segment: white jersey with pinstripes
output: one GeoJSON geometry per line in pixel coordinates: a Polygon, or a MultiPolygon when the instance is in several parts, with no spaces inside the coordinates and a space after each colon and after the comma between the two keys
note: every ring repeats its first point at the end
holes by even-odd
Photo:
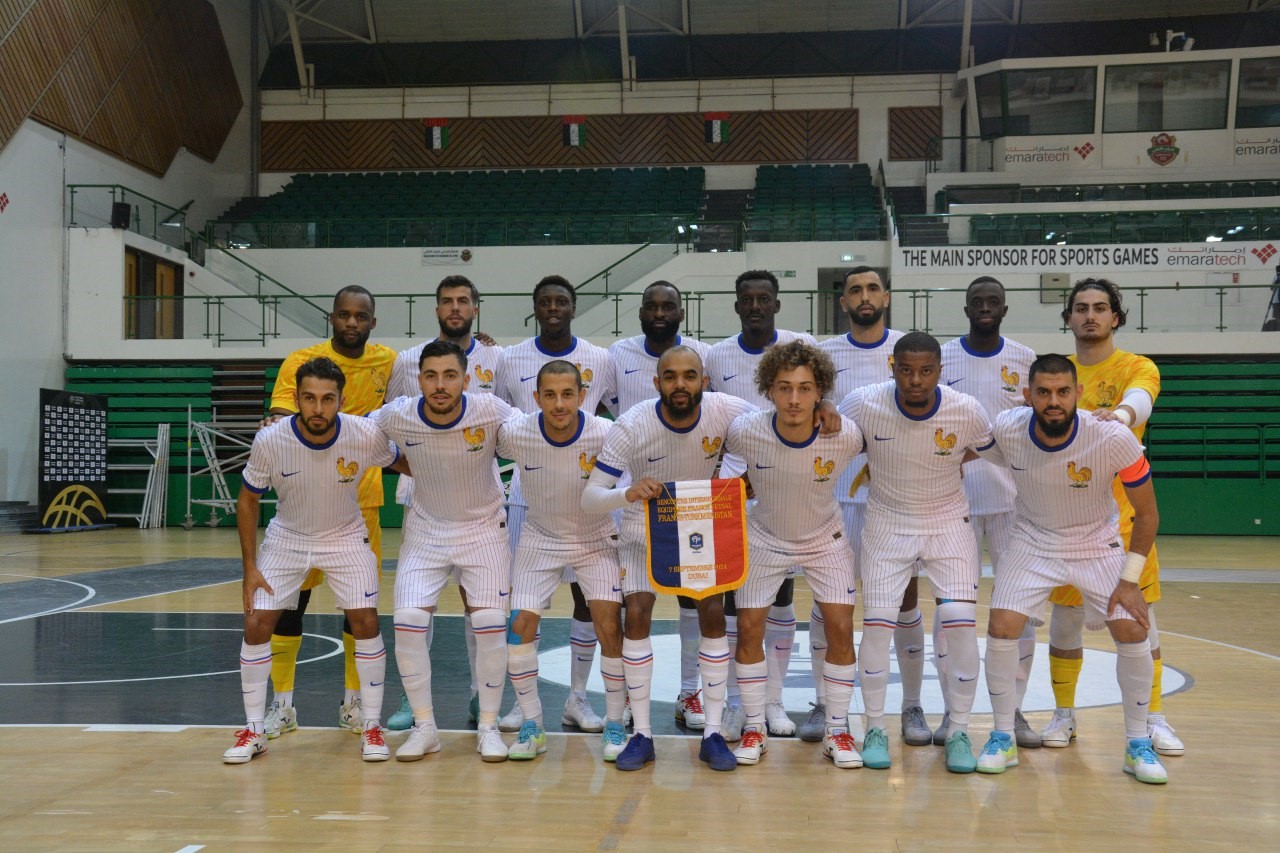
{"type": "MultiPolygon", "coordinates": [[[[1002,337],[997,349],[989,353],[980,353],[969,348],[966,335],[942,344],[941,384],[974,397],[981,404],[989,419],[994,420],[1001,411],[1026,406],[1022,391],[1026,386],[1030,366],[1037,356],[1031,349],[1015,341],[1002,337]]],[[[1014,508],[1015,488],[1010,471],[985,460],[975,460],[964,468],[964,488],[972,514],[981,516],[1012,512],[1014,508]]]]}
{"type": "Polygon", "coordinates": [[[497,455],[519,464],[524,490],[537,498],[529,505],[524,524],[547,537],[568,544],[598,543],[617,532],[612,517],[585,514],[581,510],[582,493],[611,426],[611,421],[579,411],[577,432],[566,443],[556,443],[546,435],[541,412],[518,414],[498,429],[497,455]]]}
{"type": "Polygon", "coordinates": [[[406,525],[417,524],[431,531],[431,535],[443,539],[463,539],[476,535],[468,526],[498,525],[503,519],[503,495],[495,460],[495,449],[499,427],[514,414],[514,409],[492,394],[468,394],[463,394],[460,413],[452,423],[441,426],[428,421],[424,413],[424,397],[400,398],[371,415],[404,454],[414,475],[413,505],[406,517],[406,525]]]}
{"type": "MultiPolygon", "coordinates": [[[[644,334],[617,341],[609,347],[608,352],[614,373],[613,386],[615,390],[614,408],[619,414],[624,413],[642,401],[656,398],[658,394],[653,381],[657,374],[658,356],[649,351],[644,334]]],[[[705,367],[710,349],[708,345],[696,339],[676,336],[675,344],[687,347],[698,354],[705,367]]]]}
{"type": "MultiPolygon", "coordinates": [[[[1123,549],[1119,528],[1119,510],[1110,485],[1117,474],[1143,458],[1143,447],[1131,431],[1118,421],[1100,421],[1077,413],[1071,439],[1055,448],[1044,445],[1034,436],[1034,413],[1028,406],[999,414],[994,429],[996,457],[1009,465],[1017,490],[1013,537],[1019,549],[1038,555],[1064,559],[1078,559],[1105,555],[1123,549]]],[[[1151,476],[1148,470],[1127,486],[1138,486],[1151,476]]]]}
{"type": "Polygon", "coordinates": [[[268,524],[267,535],[274,543],[286,548],[317,552],[338,551],[348,546],[351,539],[368,537],[357,495],[360,479],[367,470],[391,465],[397,458],[397,453],[382,430],[367,418],[337,414],[335,435],[321,446],[306,441],[295,414],[257,432],[242,477],[244,486],[259,495],[273,488],[278,496],[276,514],[268,524]]]}
{"type": "Polygon", "coordinates": [[[537,373],[543,365],[554,360],[564,360],[578,366],[587,394],[581,408],[589,413],[595,413],[602,402],[610,404],[615,396],[608,351],[575,336],[567,349],[560,352],[545,351],[537,337],[532,337],[503,350],[496,374],[496,392],[502,399],[524,412],[538,411],[535,397],[537,373]]]}
{"type": "Polygon", "coordinates": [[[966,448],[987,448],[991,443],[991,426],[977,399],[939,385],[934,406],[922,415],[908,414],[899,403],[896,384],[892,381],[855,390],[837,407],[840,413],[856,423],[863,434],[871,475],[867,523],[877,522],[889,525],[896,533],[925,534],[967,524],[968,506],[962,489],[960,465],[966,448]]]}
{"type": "MultiPolygon", "coordinates": [[[[598,469],[615,479],[629,473],[632,483],[648,476],[660,482],[710,479],[715,471],[729,427],[737,416],[754,410],[751,404],[730,395],[704,391],[698,421],[688,428],[673,428],[661,417],[659,400],[634,407],[619,418],[610,430],[595,464],[598,469]]],[[[644,504],[638,501],[627,504],[621,524],[623,540],[644,543],[644,504]]]]}
{"type": "MultiPolygon", "coordinates": [[[[486,346],[473,337],[470,346],[465,352],[470,377],[467,392],[472,394],[493,393],[496,388],[499,363],[503,348],[499,346],[486,346]]],[[[402,397],[414,397],[421,394],[418,378],[421,352],[430,341],[425,342],[399,352],[393,364],[386,399],[390,401],[402,397]]]]}
{"type": "Polygon", "coordinates": [[[823,436],[816,427],[808,440],[802,443],[792,443],[781,437],[776,430],[776,411],[769,410],[750,413],[739,417],[731,424],[725,443],[726,450],[743,457],[756,499],[749,509],[749,521],[777,539],[797,543],[807,541],[841,518],[831,484],[862,449],[863,439],[855,423],[845,420],[839,433],[823,436]]]}
{"type": "MultiPolygon", "coordinates": [[[[894,343],[906,333],[886,328],[880,340],[871,344],[860,344],[849,333],[822,341],[819,346],[832,360],[836,370],[835,383],[831,398],[836,404],[858,388],[887,381],[892,378],[892,358],[894,343]]],[[[835,486],[837,500],[842,504],[851,503],[865,504],[868,492],[866,485],[861,486],[855,494],[850,494],[853,481],[868,460],[865,454],[860,454],[841,475],[835,486]]]]}

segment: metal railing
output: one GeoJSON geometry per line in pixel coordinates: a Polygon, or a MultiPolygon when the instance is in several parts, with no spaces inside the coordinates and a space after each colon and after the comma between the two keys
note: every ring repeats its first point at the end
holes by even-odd
{"type": "Polygon", "coordinates": [[[994,172],[994,142],[997,137],[968,136],[959,135],[930,137],[926,149],[926,169],[927,173],[944,172],[994,172]]]}

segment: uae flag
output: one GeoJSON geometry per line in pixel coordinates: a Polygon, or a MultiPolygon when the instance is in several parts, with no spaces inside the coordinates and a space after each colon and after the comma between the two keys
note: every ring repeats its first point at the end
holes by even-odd
{"type": "Polygon", "coordinates": [[[729,112],[710,112],[704,114],[705,124],[705,143],[714,144],[729,142],[729,112]]]}
{"type": "Polygon", "coordinates": [[[585,116],[563,116],[563,145],[570,147],[583,147],[586,142],[585,116]]]}
{"type": "Polygon", "coordinates": [[[449,119],[426,118],[422,121],[425,128],[425,145],[432,150],[441,150],[449,146],[449,119]]]}

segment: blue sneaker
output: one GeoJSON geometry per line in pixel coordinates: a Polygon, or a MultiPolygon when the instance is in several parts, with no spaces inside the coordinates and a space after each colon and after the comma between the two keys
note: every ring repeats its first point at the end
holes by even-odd
{"type": "Polygon", "coordinates": [[[389,717],[384,728],[394,731],[401,731],[406,730],[412,727],[414,723],[413,713],[408,700],[407,695],[402,694],[402,701],[398,710],[389,717]]]}
{"type": "Polygon", "coordinates": [[[1135,776],[1138,781],[1151,784],[1164,784],[1168,782],[1167,772],[1155,751],[1151,738],[1134,738],[1128,740],[1123,767],[1124,772],[1135,776]]]}
{"type": "Polygon", "coordinates": [[[993,731],[978,758],[976,768],[979,773],[997,774],[1002,773],[1007,769],[1018,765],[1017,745],[1009,734],[1004,732],[993,731]]]}
{"type": "Polygon", "coordinates": [[[700,760],[707,762],[711,769],[719,771],[732,771],[736,769],[738,762],[733,752],[729,749],[724,737],[717,732],[707,736],[702,739],[699,755],[700,760]]]}
{"type": "Polygon", "coordinates": [[[866,734],[862,751],[863,766],[872,769],[886,769],[892,766],[888,748],[888,740],[887,735],[883,728],[876,727],[869,730],[866,734]]]}
{"type": "Polygon", "coordinates": [[[627,743],[627,736],[623,725],[616,721],[607,721],[604,727],[601,739],[603,758],[607,762],[614,762],[623,751],[627,743]]]}
{"type": "Polygon", "coordinates": [[[653,740],[649,737],[636,733],[631,738],[621,753],[617,755],[614,762],[617,769],[623,771],[641,770],[647,763],[655,761],[656,757],[654,747],[653,740]]]}
{"type": "Polygon", "coordinates": [[[955,731],[948,736],[945,746],[947,770],[951,772],[963,774],[974,772],[978,766],[972,751],[971,743],[966,732],[962,731],[955,731]]]}

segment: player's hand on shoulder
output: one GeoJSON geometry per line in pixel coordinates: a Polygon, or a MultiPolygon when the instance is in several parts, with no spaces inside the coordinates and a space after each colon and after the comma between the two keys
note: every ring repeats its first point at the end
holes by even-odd
{"type": "Polygon", "coordinates": [[[476,331],[472,333],[473,338],[477,340],[485,346],[492,347],[497,345],[496,340],[488,334],[484,332],[476,331]]]}
{"type": "Polygon", "coordinates": [[[272,425],[278,422],[287,416],[281,413],[274,413],[268,412],[261,420],[258,425],[258,429],[262,429],[272,425]]]}
{"type": "Polygon", "coordinates": [[[1116,414],[1114,410],[1109,408],[1096,408],[1091,413],[1096,421],[1118,421],[1122,420],[1116,414]]]}
{"type": "Polygon", "coordinates": [[[626,498],[628,502],[646,501],[660,496],[665,491],[662,483],[650,477],[646,477],[633,483],[626,491],[626,498]]]}
{"type": "Polygon", "coordinates": [[[830,400],[821,400],[815,410],[815,418],[814,425],[820,427],[820,435],[830,435],[840,433],[843,427],[842,419],[835,405],[830,400]]]}

